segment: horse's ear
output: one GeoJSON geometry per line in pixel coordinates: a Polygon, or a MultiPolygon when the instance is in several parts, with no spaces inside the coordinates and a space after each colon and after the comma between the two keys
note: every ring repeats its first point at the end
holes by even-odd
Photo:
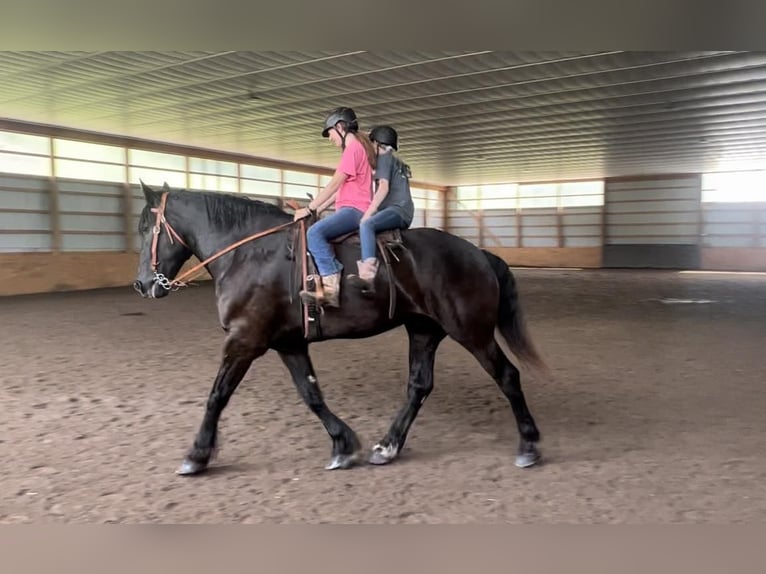
{"type": "Polygon", "coordinates": [[[146,184],[140,178],[140,184],[146,200],[149,205],[153,206],[158,203],[159,193],[146,184]]]}
{"type": "Polygon", "coordinates": [[[163,191],[170,192],[170,189],[168,184],[166,180],[163,184],[163,191]]]}

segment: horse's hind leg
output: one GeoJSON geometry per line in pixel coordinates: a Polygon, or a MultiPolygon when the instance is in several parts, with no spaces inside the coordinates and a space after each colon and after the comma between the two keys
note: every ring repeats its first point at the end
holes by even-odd
{"type": "Polygon", "coordinates": [[[540,433],[527,405],[521,386],[519,370],[509,361],[496,341],[492,339],[484,346],[476,348],[463,344],[474,355],[485,370],[492,376],[503,393],[509,401],[516,420],[520,438],[519,447],[515,463],[520,468],[532,466],[541,460],[541,456],[536,444],[540,439],[540,433]]]}
{"type": "Polygon", "coordinates": [[[410,429],[422,405],[433,389],[433,369],[436,350],[446,333],[434,322],[424,317],[416,317],[405,323],[409,338],[409,356],[410,372],[407,390],[407,401],[397,414],[385,437],[373,447],[369,462],[373,464],[385,464],[394,460],[403,447],[410,429]]]}
{"type": "Polygon", "coordinates": [[[231,337],[225,344],[222,361],[208,398],[205,412],[202,423],[195,438],[193,445],[182,464],[176,472],[181,475],[193,475],[205,470],[215,449],[217,440],[217,429],[220,416],[234,392],[254,360],[265,353],[266,349],[253,348],[245,343],[231,337]]]}
{"type": "Polygon", "coordinates": [[[361,445],[359,439],[350,427],[330,410],[324,400],[308,352],[307,345],[303,344],[299,348],[290,350],[276,349],[279,355],[288,369],[299,393],[309,408],[320,419],[332,440],[332,457],[330,462],[325,468],[329,470],[341,468],[349,468],[358,462],[361,456],[361,445]]]}

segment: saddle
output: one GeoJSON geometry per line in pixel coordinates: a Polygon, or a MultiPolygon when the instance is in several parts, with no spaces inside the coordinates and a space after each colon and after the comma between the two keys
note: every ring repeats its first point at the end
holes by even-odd
{"type": "MultiPolygon", "coordinates": [[[[396,302],[396,291],[393,271],[391,266],[390,255],[399,260],[393,249],[404,248],[403,240],[400,228],[378,232],[376,236],[376,244],[384,264],[381,269],[386,275],[389,291],[389,319],[393,318],[396,302]]],[[[300,284],[309,289],[316,289],[316,282],[320,280],[314,260],[307,248],[307,231],[311,224],[296,227],[296,239],[293,244],[299,246],[300,257],[295,259],[300,262],[300,284]]],[[[302,302],[304,321],[304,334],[307,339],[314,338],[321,338],[322,334],[320,317],[324,312],[323,307],[314,303],[306,304],[302,302]]],[[[334,246],[346,245],[356,246],[361,244],[358,230],[336,237],[328,242],[334,246]]],[[[341,289],[346,288],[343,283],[345,272],[341,275],[341,289]]]]}
{"type": "MultiPolygon", "coordinates": [[[[386,246],[401,246],[403,245],[402,241],[401,230],[397,228],[378,232],[376,236],[379,248],[382,244],[386,246]]],[[[330,244],[337,244],[348,243],[351,245],[360,245],[361,242],[358,230],[340,236],[334,239],[330,240],[330,244]]]]}

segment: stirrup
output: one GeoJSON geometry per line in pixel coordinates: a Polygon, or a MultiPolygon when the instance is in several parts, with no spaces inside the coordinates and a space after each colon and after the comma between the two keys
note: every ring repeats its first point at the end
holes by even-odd
{"type": "Polygon", "coordinates": [[[307,304],[315,303],[320,304],[322,303],[324,298],[318,294],[316,291],[302,290],[299,292],[299,296],[302,301],[307,304]]]}
{"type": "Polygon", "coordinates": [[[353,285],[360,288],[362,295],[374,295],[375,291],[375,287],[373,282],[363,279],[357,274],[349,274],[346,279],[353,285]]]}

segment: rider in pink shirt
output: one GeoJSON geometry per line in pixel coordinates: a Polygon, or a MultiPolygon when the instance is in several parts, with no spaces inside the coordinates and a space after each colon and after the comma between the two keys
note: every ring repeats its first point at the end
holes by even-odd
{"type": "Polygon", "coordinates": [[[343,172],[347,176],[337,193],[335,201],[335,210],[345,207],[350,207],[365,213],[372,200],[372,168],[368,160],[367,153],[362,144],[355,138],[346,142],[346,146],[342,154],[337,170],[343,172]]]}
{"type": "Polygon", "coordinates": [[[311,225],[307,234],[307,247],[314,259],[324,288],[324,298],[320,299],[315,292],[301,291],[301,298],[305,301],[313,301],[339,307],[340,280],[343,266],[336,258],[330,240],[358,229],[362,217],[372,202],[372,178],[376,157],[373,146],[366,134],[359,133],[356,115],[352,109],[342,107],[334,110],[327,116],[322,134],[343,150],[340,161],[332,178],[325,187],[307,207],[296,211],[294,219],[298,220],[311,214],[318,215],[334,201],[335,212],[311,225]]]}

